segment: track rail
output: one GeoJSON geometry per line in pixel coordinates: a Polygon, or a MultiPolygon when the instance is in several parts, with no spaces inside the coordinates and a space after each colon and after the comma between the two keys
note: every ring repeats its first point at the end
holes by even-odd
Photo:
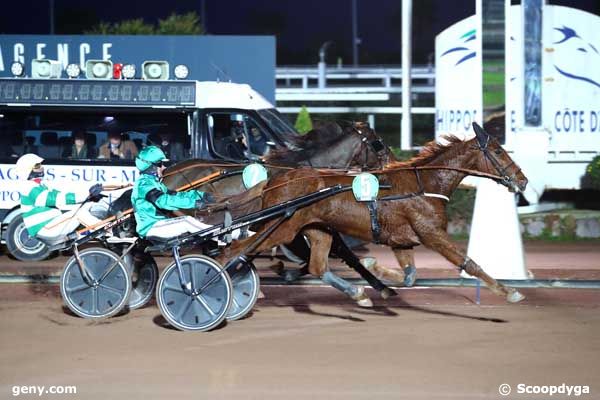
{"type": "MultiPolygon", "coordinates": [[[[497,280],[506,285],[517,288],[558,288],[581,289],[600,289],[600,280],[574,280],[552,279],[510,280],[501,280],[497,280]]],[[[443,279],[417,279],[413,287],[476,287],[478,283],[476,279],[452,278],[445,278],[443,279]]],[[[2,275],[0,278],[0,284],[18,283],[53,284],[59,284],[59,277],[52,275],[2,275]]],[[[263,277],[261,280],[261,285],[270,286],[328,286],[318,279],[314,278],[302,278],[297,281],[290,283],[280,278],[272,277],[263,277]]],[[[369,286],[367,282],[361,279],[355,278],[347,278],[346,280],[354,284],[369,286]]],[[[395,286],[385,281],[390,287],[400,288],[403,286],[395,286]]]]}

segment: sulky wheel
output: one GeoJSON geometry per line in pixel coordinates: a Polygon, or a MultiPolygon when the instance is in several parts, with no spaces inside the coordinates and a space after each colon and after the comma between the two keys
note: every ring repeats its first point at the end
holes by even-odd
{"type": "Polygon", "coordinates": [[[75,256],[69,259],[62,273],[60,283],[61,294],[65,303],[70,310],[79,316],[85,318],[104,318],[112,316],[119,312],[127,303],[131,292],[131,283],[129,273],[123,262],[119,261],[119,257],[111,251],[103,248],[88,248],[79,253],[89,277],[88,283],[83,277],[75,256]]]}
{"type": "Polygon", "coordinates": [[[47,259],[51,252],[47,245],[36,238],[29,235],[21,215],[18,215],[8,224],[6,232],[6,245],[9,252],[12,256],[21,261],[37,261],[47,259]]]}
{"type": "Polygon", "coordinates": [[[129,309],[133,310],[144,306],[150,301],[154,293],[159,274],[159,270],[153,257],[148,254],[140,252],[134,256],[126,256],[127,266],[131,273],[132,289],[128,304],[129,309]]]}
{"type": "Polygon", "coordinates": [[[233,286],[233,294],[232,303],[226,317],[228,321],[236,320],[244,317],[247,313],[251,311],[257,301],[260,289],[260,282],[258,273],[252,263],[248,262],[243,262],[227,269],[233,286]]]}
{"type": "Polygon", "coordinates": [[[156,297],[159,308],[164,318],[173,326],[180,330],[193,331],[207,331],[219,325],[225,318],[231,304],[232,294],[232,286],[229,276],[216,261],[208,257],[200,255],[190,255],[181,258],[181,264],[185,278],[189,285],[184,289],[181,284],[177,266],[175,261],[167,267],[161,276],[157,286],[156,297]]]}

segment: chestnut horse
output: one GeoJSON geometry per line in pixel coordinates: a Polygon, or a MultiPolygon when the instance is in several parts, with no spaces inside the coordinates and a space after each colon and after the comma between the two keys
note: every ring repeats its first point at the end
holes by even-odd
{"type": "MultiPolygon", "coordinates": [[[[379,234],[375,235],[372,229],[372,220],[367,205],[356,201],[351,192],[345,192],[325,199],[315,204],[299,209],[288,219],[283,222],[255,249],[256,253],[267,250],[275,246],[291,242],[298,232],[303,230],[311,244],[309,268],[310,273],[347,294],[360,305],[367,306],[371,304],[362,287],[353,285],[330,272],[327,264],[332,238],[331,230],[373,242],[377,235],[380,242],[391,247],[401,266],[411,263],[405,250],[421,244],[439,253],[462,270],[480,279],[496,294],[505,296],[508,302],[518,302],[524,298],[518,291],[504,286],[484,272],[480,266],[453,243],[447,233],[446,202],[466,175],[490,177],[514,192],[525,190],[527,179],[516,164],[495,139],[491,137],[478,125],[474,124],[476,138],[466,141],[451,137],[446,138],[449,144],[429,143],[416,158],[404,163],[396,162],[389,163],[386,168],[376,173],[381,183],[391,185],[390,189],[382,190],[378,197],[375,218],[380,228],[379,234]]],[[[274,177],[267,182],[262,197],[262,208],[280,204],[288,200],[338,184],[349,185],[353,177],[346,174],[300,168],[274,177]]],[[[258,229],[256,236],[234,242],[218,258],[220,262],[235,260],[258,237],[278,221],[271,221],[258,229]]],[[[386,269],[389,276],[394,276],[392,269],[386,269]]]]}
{"type": "MultiPolygon", "coordinates": [[[[273,150],[262,160],[272,176],[301,166],[342,169],[372,169],[383,168],[388,162],[396,160],[389,148],[383,144],[382,140],[367,123],[344,121],[333,122],[327,121],[317,124],[316,128],[304,135],[291,138],[291,146],[284,149],[273,150]]],[[[232,163],[217,163],[213,161],[189,160],[174,165],[165,171],[164,183],[171,189],[187,186],[213,193],[217,199],[229,198],[246,190],[241,180],[241,172],[244,165],[232,163]],[[218,176],[200,185],[192,184],[212,174],[218,176]]],[[[282,263],[273,266],[274,271],[288,280],[295,279],[309,272],[307,267],[285,271],[282,263]]],[[[310,251],[301,235],[294,243],[295,255],[307,259],[310,251]]],[[[407,285],[411,286],[416,274],[412,265],[412,273],[407,274],[407,285]]],[[[377,264],[374,258],[362,260],[365,265],[373,267],[377,264]]]]}

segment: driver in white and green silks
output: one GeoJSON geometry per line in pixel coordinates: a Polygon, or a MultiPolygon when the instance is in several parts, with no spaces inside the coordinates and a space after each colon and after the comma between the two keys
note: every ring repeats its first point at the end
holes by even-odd
{"type": "Polygon", "coordinates": [[[204,224],[190,216],[169,218],[164,211],[173,211],[185,209],[195,209],[202,208],[215,201],[210,193],[193,190],[182,192],[174,192],[168,189],[162,182],[162,175],[165,168],[163,162],[168,161],[162,150],[155,146],[148,146],[141,151],[134,162],[142,174],[135,183],[131,197],[137,225],[137,231],[140,237],[156,237],[165,239],[172,238],[187,233],[193,233],[210,227],[211,225],[204,224]]]}
{"type": "Polygon", "coordinates": [[[103,188],[101,184],[92,185],[89,189],[82,190],[74,185],[66,190],[61,190],[67,184],[63,182],[60,191],[47,185],[44,179],[44,168],[42,164],[44,159],[33,153],[29,153],[20,157],[15,164],[19,177],[20,206],[23,220],[29,234],[48,243],[56,243],[63,240],[81,225],[91,227],[98,224],[102,221],[89,212],[94,202],[99,200],[103,188]]]}

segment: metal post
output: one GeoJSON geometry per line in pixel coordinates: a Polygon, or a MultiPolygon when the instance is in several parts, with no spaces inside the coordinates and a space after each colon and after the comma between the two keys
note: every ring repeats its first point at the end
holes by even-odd
{"type": "Polygon", "coordinates": [[[54,35],[55,31],[54,16],[54,0],[49,0],[49,9],[50,29],[50,34],[53,35],[54,35]]]}
{"type": "Polygon", "coordinates": [[[353,66],[356,67],[358,66],[358,46],[360,39],[358,38],[357,13],[357,0],[352,0],[352,28],[353,36],[352,40],[353,50],[353,66]]]}
{"type": "Polygon", "coordinates": [[[375,118],[374,114],[369,114],[368,117],[368,123],[371,129],[375,130],[375,118]]]}
{"type": "Polygon", "coordinates": [[[326,54],[327,48],[334,42],[330,41],[326,41],[328,42],[323,43],[319,51],[320,60],[318,64],[318,88],[321,89],[325,88],[326,84],[326,54]]]}
{"type": "Polygon", "coordinates": [[[324,61],[319,61],[318,66],[318,88],[320,89],[324,89],[326,85],[326,76],[325,78],[326,72],[326,65],[324,61]]]}
{"type": "Polygon", "coordinates": [[[201,21],[203,28],[206,34],[208,32],[206,22],[207,21],[206,16],[206,0],[201,0],[201,21]]]}
{"type": "Polygon", "coordinates": [[[412,42],[412,0],[402,0],[402,112],[401,135],[401,150],[410,150],[412,147],[412,126],[411,103],[411,64],[412,42]]]}

